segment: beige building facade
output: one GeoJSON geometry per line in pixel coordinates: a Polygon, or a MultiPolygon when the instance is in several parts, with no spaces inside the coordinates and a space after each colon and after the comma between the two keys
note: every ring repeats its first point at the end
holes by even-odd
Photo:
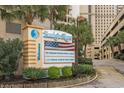
{"type": "MultiPolygon", "coordinates": [[[[102,39],[101,48],[102,53],[100,54],[102,55],[101,58],[104,59],[111,59],[112,57],[112,52],[110,48],[111,47],[109,47],[105,45],[108,38],[111,37],[116,36],[119,31],[123,31],[124,29],[124,7],[118,14],[107,30],[105,34],[102,39]]],[[[118,53],[118,48],[116,45],[114,48],[114,54],[118,53]]],[[[124,47],[124,44],[121,44],[121,48],[123,51],[124,47]]]]}
{"type": "Polygon", "coordinates": [[[9,39],[9,38],[12,39],[17,38],[21,38],[21,28],[22,26],[19,21],[18,23],[17,21],[12,23],[8,23],[3,20],[0,19],[0,38],[9,39]],[[10,31],[7,29],[11,29],[10,30],[14,29],[15,27],[15,31],[10,31]],[[11,27],[10,28],[10,26],[11,26],[11,27]],[[17,28],[17,29],[16,30],[16,28],[17,28]]]}
{"type": "Polygon", "coordinates": [[[121,10],[124,6],[122,5],[81,5],[80,8],[80,15],[84,16],[89,22],[91,24],[93,36],[94,37],[94,41],[92,45],[88,45],[87,50],[87,55],[88,59],[89,57],[93,59],[102,59],[101,54],[102,50],[101,52],[101,45],[102,39],[106,32],[109,27],[117,15],[121,10]]]}

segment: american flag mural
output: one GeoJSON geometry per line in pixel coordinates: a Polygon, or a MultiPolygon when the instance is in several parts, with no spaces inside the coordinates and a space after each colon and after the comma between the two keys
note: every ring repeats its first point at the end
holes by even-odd
{"type": "Polygon", "coordinates": [[[45,50],[56,50],[69,51],[74,51],[75,50],[75,46],[74,43],[65,43],[61,42],[49,41],[45,41],[45,50]]]}

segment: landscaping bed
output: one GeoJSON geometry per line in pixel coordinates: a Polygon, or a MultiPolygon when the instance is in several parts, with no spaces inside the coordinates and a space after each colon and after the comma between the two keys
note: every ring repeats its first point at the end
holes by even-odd
{"type": "Polygon", "coordinates": [[[86,76],[86,75],[79,76],[73,77],[64,78],[54,79],[48,79],[47,77],[47,79],[33,80],[35,81],[31,80],[27,80],[20,78],[22,77],[18,78],[14,78],[13,80],[7,81],[4,80],[0,81],[0,88],[43,88],[58,87],[62,87],[76,84],[86,82],[93,79],[95,76],[96,78],[96,76],[95,72],[94,74],[86,76]]]}
{"type": "Polygon", "coordinates": [[[51,66],[46,69],[40,68],[36,68],[30,67],[23,69],[23,71],[22,75],[17,77],[15,74],[16,71],[18,67],[19,59],[21,55],[21,51],[22,47],[21,48],[22,43],[18,40],[20,39],[14,39],[16,40],[11,40],[5,41],[1,40],[0,43],[0,50],[2,50],[0,57],[0,87],[3,88],[39,88],[56,87],[62,87],[77,84],[82,82],[82,83],[93,79],[91,78],[94,78],[95,74],[96,71],[94,70],[92,60],[87,58],[78,58],[78,60],[74,63],[72,63],[72,66],[68,66],[60,67],[51,66]]]}
{"type": "Polygon", "coordinates": [[[0,77],[4,77],[0,79],[0,87],[3,88],[41,88],[58,87],[64,87],[68,86],[87,82],[92,81],[92,79],[96,77],[96,72],[93,67],[92,60],[86,59],[81,59],[79,63],[73,63],[72,66],[56,67],[55,66],[47,68],[48,69],[34,68],[27,68],[23,70],[23,72],[22,76],[18,76],[18,77],[13,74],[8,76],[4,73],[1,73],[0,77]]]}

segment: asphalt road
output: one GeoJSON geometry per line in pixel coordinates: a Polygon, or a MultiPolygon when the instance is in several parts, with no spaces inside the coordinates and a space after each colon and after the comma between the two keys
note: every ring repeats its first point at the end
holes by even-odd
{"type": "Polygon", "coordinates": [[[95,60],[93,61],[94,65],[94,66],[98,73],[98,78],[94,81],[88,84],[84,85],[75,86],[75,88],[123,88],[124,86],[124,61],[112,60],[95,60]]]}

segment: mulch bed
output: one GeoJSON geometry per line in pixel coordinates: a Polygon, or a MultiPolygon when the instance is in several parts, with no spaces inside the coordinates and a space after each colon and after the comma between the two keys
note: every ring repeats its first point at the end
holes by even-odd
{"type": "Polygon", "coordinates": [[[12,77],[10,80],[1,79],[0,82],[1,83],[9,83],[7,84],[15,83],[13,84],[20,83],[34,83],[41,82],[45,83],[43,82],[56,81],[66,81],[67,80],[79,78],[86,77],[86,75],[80,75],[82,76],[78,76],[68,77],[69,78],[62,77],[58,79],[53,79],[45,78],[38,80],[27,80],[25,79],[21,76],[12,77]]]}

